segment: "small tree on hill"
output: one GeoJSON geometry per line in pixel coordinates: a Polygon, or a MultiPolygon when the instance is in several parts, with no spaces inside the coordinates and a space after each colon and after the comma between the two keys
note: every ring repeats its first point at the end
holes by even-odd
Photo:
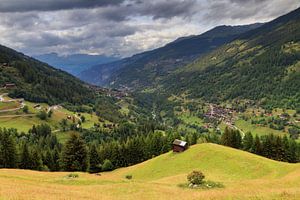
{"type": "Polygon", "coordinates": [[[205,175],[200,171],[195,171],[191,172],[190,174],[188,174],[187,178],[189,183],[194,185],[198,185],[202,184],[205,177],[205,175]]]}

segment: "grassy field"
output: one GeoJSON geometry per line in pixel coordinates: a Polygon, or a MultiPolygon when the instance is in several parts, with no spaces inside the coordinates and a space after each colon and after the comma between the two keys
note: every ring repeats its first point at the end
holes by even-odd
{"type": "Polygon", "coordinates": [[[0,111],[3,110],[12,109],[20,107],[20,104],[16,102],[0,102],[0,111]]]}
{"type": "Polygon", "coordinates": [[[276,135],[281,135],[288,134],[282,131],[272,129],[268,127],[258,126],[254,124],[251,124],[251,122],[240,119],[235,122],[235,125],[243,131],[246,132],[250,132],[254,135],[258,135],[260,136],[265,135],[272,134],[272,133],[276,135]]]}
{"type": "Polygon", "coordinates": [[[273,199],[297,199],[300,195],[300,165],[283,163],[271,160],[245,152],[213,144],[202,144],[193,146],[185,152],[180,154],[175,154],[171,152],[134,166],[117,170],[112,172],[104,173],[100,176],[84,173],[79,173],[79,178],[71,179],[67,177],[68,173],[62,172],[55,173],[47,172],[38,172],[22,170],[12,170],[4,169],[0,170],[0,199],[6,200],[7,199],[78,199],[142,199],[147,200],[158,199],[173,199],[177,200],[202,199],[273,199]],[[203,170],[207,180],[223,183],[224,188],[212,189],[195,189],[181,188],[178,185],[186,182],[186,175],[194,169],[203,170]],[[126,180],[125,175],[133,175],[132,180],[126,180]]]}
{"type": "MultiPolygon", "coordinates": [[[[35,115],[42,110],[46,110],[50,107],[46,104],[39,104],[41,105],[41,109],[35,109],[34,106],[35,104],[30,102],[26,102],[26,106],[27,105],[29,109],[29,113],[27,113],[33,116],[26,116],[24,115],[28,115],[20,110],[20,111],[9,112],[3,113],[0,114],[0,127],[4,128],[15,128],[19,130],[20,131],[27,132],[34,125],[43,124],[41,123],[46,123],[51,126],[52,130],[56,130],[60,129],[60,125],[59,124],[62,119],[67,119],[68,116],[75,116],[75,113],[63,108],[61,108],[54,110],[53,111],[52,117],[47,119],[48,120],[41,120],[36,116],[35,115]],[[5,117],[7,116],[12,116],[10,117],[5,117]]],[[[81,113],[81,115],[84,115],[86,120],[85,121],[82,125],[83,128],[90,128],[94,126],[94,123],[99,123],[98,118],[95,114],[81,113]]],[[[75,118],[77,122],[79,117],[75,118]]],[[[67,120],[71,123],[73,121],[71,120],[67,120]]]]}

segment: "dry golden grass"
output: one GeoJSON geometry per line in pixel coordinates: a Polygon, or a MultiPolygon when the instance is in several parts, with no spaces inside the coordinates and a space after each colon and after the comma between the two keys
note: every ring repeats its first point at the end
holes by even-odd
{"type": "MultiPolygon", "coordinates": [[[[120,169],[113,172],[103,173],[99,176],[85,173],[78,173],[80,178],[72,179],[65,178],[68,173],[64,172],[50,173],[52,172],[39,172],[24,170],[14,170],[4,169],[0,170],[0,199],[19,200],[28,199],[55,200],[84,199],[97,200],[101,199],[114,200],[132,199],[136,200],[169,199],[179,200],[208,199],[272,199],[299,199],[300,195],[300,165],[276,162],[253,155],[253,160],[248,163],[255,161],[266,171],[258,178],[255,170],[259,171],[261,169],[245,170],[250,175],[236,175],[241,173],[238,168],[243,168],[247,165],[234,165],[230,164],[236,158],[225,157],[225,163],[220,157],[221,150],[226,154],[230,153],[234,156],[239,156],[246,159],[251,159],[252,154],[247,153],[216,145],[208,144],[203,145],[197,145],[185,153],[197,158],[196,151],[202,154],[209,153],[212,149],[216,148],[217,150],[210,153],[216,154],[215,168],[212,164],[214,161],[205,159],[205,155],[199,158],[200,161],[207,162],[211,169],[205,169],[208,179],[222,182],[225,187],[221,188],[208,190],[180,188],[178,184],[185,182],[186,176],[194,166],[188,164],[186,172],[182,171],[181,166],[178,166],[178,171],[173,165],[172,175],[167,174],[162,166],[158,170],[156,164],[160,163],[167,165],[178,159],[180,161],[189,157],[183,154],[177,156],[169,153],[154,159],[132,167],[120,169]],[[126,174],[133,174],[133,180],[128,180],[124,179],[126,174]],[[237,173],[226,170],[226,167],[236,167],[237,173]],[[151,167],[153,172],[153,177],[146,177],[151,167]],[[236,178],[231,178],[225,173],[231,173],[236,178]],[[222,163],[224,170],[221,169],[219,162],[222,163]]],[[[200,168],[205,168],[205,164],[199,164],[200,168]]]]}

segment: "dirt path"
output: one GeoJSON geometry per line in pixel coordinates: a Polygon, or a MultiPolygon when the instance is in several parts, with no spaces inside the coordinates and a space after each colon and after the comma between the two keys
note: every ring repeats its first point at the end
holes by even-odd
{"type": "Polygon", "coordinates": [[[23,115],[10,115],[0,116],[0,118],[8,118],[21,117],[31,117],[36,115],[34,114],[25,114],[23,115]]]}
{"type": "Polygon", "coordinates": [[[24,99],[14,99],[5,101],[4,99],[4,95],[5,96],[9,95],[6,93],[2,94],[0,96],[0,102],[6,103],[7,102],[21,102],[21,106],[17,108],[10,109],[0,110],[0,113],[8,112],[17,111],[24,108],[26,104],[24,103],[24,99]]]}

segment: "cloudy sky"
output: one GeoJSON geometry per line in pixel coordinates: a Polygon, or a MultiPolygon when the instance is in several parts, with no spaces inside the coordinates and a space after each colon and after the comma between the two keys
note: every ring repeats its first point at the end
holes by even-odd
{"type": "Polygon", "coordinates": [[[218,25],[233,25],[248,24],[258,22],[266,22],[295,9],[300,6],[300,0],[0,0],[0,44],[16,49],[30,55],[34,55],[53,52],[63,55],[79,53],[115,55],[124,57],[161,46],[179,37],[190,35],[199,34],[218,25]]]}

